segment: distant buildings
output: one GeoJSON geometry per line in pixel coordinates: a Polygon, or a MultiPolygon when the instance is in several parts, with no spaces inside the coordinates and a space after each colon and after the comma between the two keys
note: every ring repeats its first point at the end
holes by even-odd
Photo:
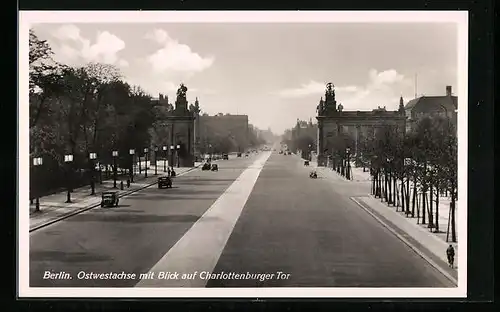
{"type": "Polygon", "coordinates": [[[210,144],[210,140],[215,137],[224,138],[228,138],[234,142],[234,146],[236,146],[241,150],[245,150],[249,144],[249,124],[247,115],[241,115],[219,114],[214,116],[204,115],[199,116],[197,136],[196,140],[200,147],[210,144]]]}
{"type": "MultiPolygon", "coordinates": [[[[458,100],[457,96],[452,95],[452,86],[446,86],[446,91],[445,95],[439,96],[423,96],[410,100],[404,107],[405,113],[407,118],[406,123],[406,132],[410,131],[414,129],[419,120],[427,116],[441,116],[449,118],[456,130],[457,122],[457,104],[458,100]]],[[[401,103],[403,100],[401,97],[401,103]]]]}

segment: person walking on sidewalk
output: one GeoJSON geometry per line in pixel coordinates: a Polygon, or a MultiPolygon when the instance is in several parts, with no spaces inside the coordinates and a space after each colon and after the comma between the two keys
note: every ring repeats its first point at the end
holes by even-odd
{"type": "Polygon", "coordinates": [[[170,177],[171,175],[171,171],[170,167],[168,167],[167,176],[170,177]]]}
{"type": "Polygon", "coordinates": [[[450,244],[446,251],[447,255],[448,262],[450,267],[453,268],[454,262],[455,251],[454,247],[450,244]]]}

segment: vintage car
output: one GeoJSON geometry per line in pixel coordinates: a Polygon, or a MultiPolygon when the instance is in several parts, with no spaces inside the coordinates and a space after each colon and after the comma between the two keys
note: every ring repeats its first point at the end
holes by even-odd
{"type": "Polygon", "coordinates": [[[113,191],[109,191],[107,192],[103,192],[102,195],[101,203],[101,207],[113,207],[113,206],[117,207],[119,202],[118,193],[119,192],[113,191]]]}
{"type": "Polygon", "coordinates": [[[240,152],[238,152],[237,155],[237,157],[242,157],[242,153],[240,152]]]}
{"type": "Polygon", "coordinates": [[[218,165],[216,164],[212,164],[211,169],[211,171],[218,171],[218,165]]]}
{"type": "Polygon", "coordinates": [[[163,176],[158,178],[158,188],[161,189],[165,187],[166,188],[172,188],[172,179],[170,177],[166,176],[163,176]]]}
{"type": "Polygon", "coordinates": [[[304,166],[309,166],[310,164],[309,160],[305,160],[304,162],[304,166]]]}
{"type": "Polygon", "coordinates": [[[205,171],[206,170],[210,170],[211,168],[211,166],[209,162],[205,162],[202,166],[202,167],[201,169],[205,171]]]}
{"type": "Polygon", "coordinates": [[[223,160],[228,160],[229,158],[228,154],[223,154],[222,157],[223,160]]]}

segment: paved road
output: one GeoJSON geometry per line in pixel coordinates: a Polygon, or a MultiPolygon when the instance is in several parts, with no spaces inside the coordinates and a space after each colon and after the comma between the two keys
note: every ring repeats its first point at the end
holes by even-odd
{"type": "MultiPolygon", "coordinates": [[[[31,234],[30,241],[30,286],[93,286],[106,287],[135,286],[139,279],[117,280],[80,280],[76,278],[78,272],[108,272],[145,273],[154,268],[209,268],[214,273],[264,273],[275,274],[272,278],[261,282],[255,279],[208,280],[191,284],[212,287],[228,286],[232,287],[293,286],[312,287],[413,287],[452,286],[441,274],[348,198],[360,192],[363,187],[350,187],[345,181],[321,178],[314,180],[308,178],[308,170],[296,156],[286,156],[273,153],[265,164],[262,170],[255,167],[256,156],[220,162],[220,171],[216,173],[195,171],[174,180],[176,188],[170,190],[146,189],[122,200],[119,208],[92,210],[31,234]],[[224,192],[237,179],[241,184],[230,190],[234,195],[213,209],[212,219],[208,218],[195,230],[193,225],[224,192]],[[70,280],[54,280],[42,279],[46,270],[69,272],[74,277],[70,280]],[[234,200],[249,187],[253,187],[246,203],[234,200]],[[242,172],[261,170],[256,183],[248,186],[253,177],[242,172]],[[208,221],[226,228],[221,230],[207,227],[208,221]],[[185,243],[172,248],[182,237],[185,243]],[[279,270],[288,276],[277,279],[279,270]],[[223,235],[229,227],[228,241],[223,235]],[[216,251],[214,247],[220,246],[220,256],[216,251]],[[200,240],[207,242],[207,246],[200,245],[200,240]],[[224,214],[233,215],[224,220],[224,214]],[[240,216],[239,207],[240,203],[243,208],[240,216]]],[[[153,282],[158,286],[180,285],[162,280],[153,282]]]]}
{"type": "Polygon", "coordinates": [[[125,197],[120,200],[120,206],[116,208],[96,208],[34,232],[30,234],[30,287],[50,286],[63,287],[75,286],[82,287],[132,287],[140,280],[136,279],[116,280],[78,279],[77,275],[79,271],[102,273],[113,272],[140,273],[148,271],[183,235],[256,157],[252,156],[247,158],[236,158],[219,162],[220,171],[215,172],[196,170],[175,178],[173,189],[160,189],[151,187],[125,197]],[[43,278],[46,271],[69,273],[73,279],[59,279],[55,280],[43,278]]]}
{"type": "Polygon", "coordinates": [[[225,247],[213,273],[232,272],[246,274],[246,272],[275,274],[273,278],[262,282],[254,279],[209,280],[207,287],[260,287],[264,286],[311,287],[452,287],[449,281],[379,223],[348,198],[359,190],[355,187],[352,195],[346,192],[346,182],[322,178],[314,180],[308,178],[308,170],[296,157],[273,154],[267,162],[225,247]],[[289,274],[287,279],[284,275],[276,276],[278,271],[289,274]]]}

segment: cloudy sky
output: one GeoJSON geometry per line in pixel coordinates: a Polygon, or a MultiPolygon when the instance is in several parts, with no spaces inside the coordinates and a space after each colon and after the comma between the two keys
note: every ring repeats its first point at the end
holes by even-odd
{"type": "Polygon", "coordinates": [[[139,85],[155,97],[160,91],[174,100],[176,90],[181,82],[187,84],[189,101],[199,98],[202,110],[210,114],[221,112],[247,114],[252,124],[264,129],[270,127],[276,134],[292,126],[297,118],[308,119],[316,114],[316,107],[324,91],[326,82],[332,82],[336,87],[337,101],[342,103],[345,110],[370,110],[382,105],[389,109],[397,109],[401,94],[406,102],[415,96],[415,75],[417,75],[417,94],[443,95],[447,84],[457,89],[457,26],[453,24],[409,23],[402,24],[388,23],[255,24],[212,23],[140,24],[52,24],[33,25],[36,34],[51,44],[57,60],[66,64],[79,65],[94,61],[118,65],[128,83],[139,85]]]}

